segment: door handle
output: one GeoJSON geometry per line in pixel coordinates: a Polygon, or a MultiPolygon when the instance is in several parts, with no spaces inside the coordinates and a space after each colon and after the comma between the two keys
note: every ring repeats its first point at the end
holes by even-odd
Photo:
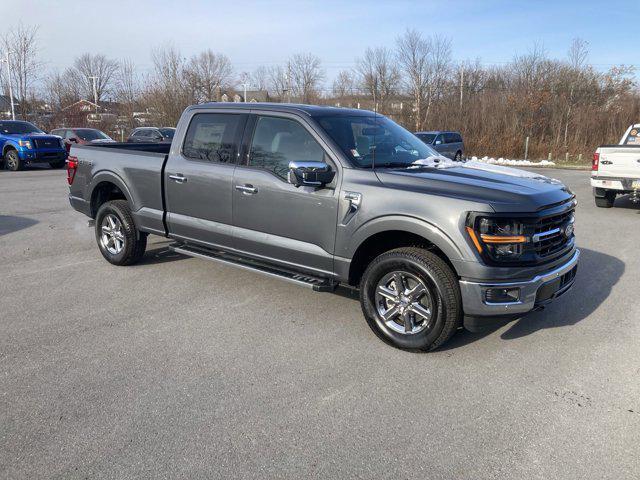
{"type": "Polygon", "coordinates": [[[257,188],[256,188],[249,184],[244,184],[246,185],[237,185],[236,184],[235,189],[241,191],[243,194],[248,195],[252,195],[257,193],[258,192],[257,188]]]}
{"type": "Polygon", "coordinates": [[[187,178],[181,174],[171,174],[173,175],[169,175],[169,178],[177,182],[178,183],[183,183],[187,181],[187,178]]]}

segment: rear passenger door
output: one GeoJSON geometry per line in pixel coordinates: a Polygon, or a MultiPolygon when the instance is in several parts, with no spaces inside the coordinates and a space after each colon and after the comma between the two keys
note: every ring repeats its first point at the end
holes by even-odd
{"type": "Polygon", "coordinates": [[[233,185],[233,221],[235,228],[235,248],[255,257],[299,270],[305,270],[322,275],[330,275],[333,271],[333,254],[337,221],[338,195],[336,187],[340,173],[337,169],[337,163],[330,156],[321,138],[310,128],[294,116],[264,114],[250,119],[253,127],[246,139],[247,148],[243,160],[235,170],[233,185]],[[326,161],[337,173],[332,183],[325,188],[296,187],[287,181],[289,161],[326,161]]]}
{"type": "Polygon", "coordinates": [[[182,145],[173,145],[165,168],[164,179],[168,229],[171,237],[190,241],[212,247],[219,246],[229,248],[233,245],[232,222],[232,189],[233,173],[236,167],[239,141],[242,135],[247,115],[238,113],[216,113],[203,111],[194,113],[187,128],[182,145]]]}

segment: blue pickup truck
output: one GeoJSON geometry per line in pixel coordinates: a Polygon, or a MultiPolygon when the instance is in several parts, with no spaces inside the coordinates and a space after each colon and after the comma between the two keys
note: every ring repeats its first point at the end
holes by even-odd
{"type": "Polygon", "coordinates": [[[65,165],[67,153],[62,137],[47,134],[29,122],[23,121],[0,121],[0,145],[1,157],[0,162],[6,169],[15,171],[20,170],[26,165],[47,163],[53,168],[61,168],[65,165]]]}

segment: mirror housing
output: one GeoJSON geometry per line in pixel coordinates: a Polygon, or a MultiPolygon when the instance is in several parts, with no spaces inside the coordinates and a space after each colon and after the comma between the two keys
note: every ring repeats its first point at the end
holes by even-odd
{"type": "Polygon", "coordinates": [[[70,141],[68,142],[77,143],[78,141],[79,140],[75,137],[71,137],[68,140],[70,141]]]}
{"type": "Polygon", "coordinates": [[[288,182],[297,187],[303,186],[322,187],[329,183],[333,180],[335,173],[327,163],[314,161],[293,161],[289,163],[288,182]]]}
{"type": "Polygon", "coordinates": [[[441,140],[436,140],[435,143],[435,145],[439,145],[443,143],[442,142],[441,140]]]}

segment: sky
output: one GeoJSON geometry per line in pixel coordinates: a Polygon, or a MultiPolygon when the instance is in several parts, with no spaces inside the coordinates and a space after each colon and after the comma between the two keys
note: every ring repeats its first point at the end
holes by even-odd
{"type": "MultiPolygon", "coordinates": [[[[236,72],[251,71],[261,65],[283,64],[290,55],[301,52],[312,52],[321,58],[329,81],[341,70],[353,67],[356,60],[368,46],[394,46],[396,38],[408,28],[416,29],[426,36],[437,34],[451,38],[453,59],[458,61],[479,59],[485,65],[500,65],[531,50],[535,44],[542,45],[551,58],[565,58],[572,38],[580,37],[588,42],[590,52],[588,60],[596,69],[605,70],[615,64],[635,65],[640,71],[640,1],[533,1],[466,0],[460,1],[351,0],[297,1],[288,0],[268,1],[167,1],[161,0],[95,1],[0,0],[0,11],[11,11],[11,19],[20,19],[25,25],[39,25],[38,36],[42,59],[49,70],[62,70],[71,65],[74,58],[86,52],[101,53],[115,59],[130,59],[136,64],[139,74],[148,72],[152,69],[151,55],[152,49],[165,45],[177,47],[186,58],[207,48],[225,54],[231,59],[236,72]]],[[[0,36],[6,31],[6,23],[0,29],[0,36]]]]}

